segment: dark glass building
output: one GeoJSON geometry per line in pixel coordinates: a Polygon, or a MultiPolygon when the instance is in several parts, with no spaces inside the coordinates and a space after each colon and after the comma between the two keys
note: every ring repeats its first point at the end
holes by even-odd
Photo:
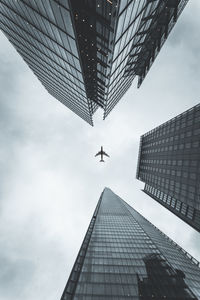
{"type": "Polygon", "coordinates": [[[199,263],[168,237],[137,212],[119,197],[107,188],[103,192],[98,203],[81,247],[62,296],[60,300],[117,300],[128,299],[137,300],[160,299],[173,300],[200,299],[200,272],[199,263]]]}
{"type": "Polygon", "coordinates": [[[194,228],[200,232],[200,104],[199,104],[141,136],[137,172],[136,177],[145,183],[144,192],[175,214],[194,228]]]}
{"type": "Polygon", "coordinates": [[[141,84],[167,37],[188,0],[104,0],[14,0],[0,0],[1,28],[10,41],[50,94],[61,102],[90,124],[93,125],[92,116],[99,106],[104,110],[104,119],[108,115],[130,86],[135,76],[139,77],[138,86],[141,84]]]}

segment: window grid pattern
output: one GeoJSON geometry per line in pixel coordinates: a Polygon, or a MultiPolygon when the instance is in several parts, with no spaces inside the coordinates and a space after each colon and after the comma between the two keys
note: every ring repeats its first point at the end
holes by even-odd
{"type": "Polygon", "coordinates": [[[157,189],[147,184],[145,184],[144,192],[158,202],[182,219],[190,225],[197,229],[198,231],[200,228],[200,215],[199,211],[195,209],[195,208],[184,203],[171,196],[170,195],[163,192],[159,189],[157,189]]]}
{"type": "MultiPolygon", "coordinates": [[[[199,276],[199,271],[200,263],[172,240],[155,226],[142,216],[137,213],[134,216],[135,219],[140,222],[140,224],[145,231],[148,232],[148,235],[151,239],[157,246],[161,252],[165,257],[165,258],[174,268],[182,271],[187,274],[185,280],[192,290],[198,299],[200,296],[200,292],[199,287],[200,289],[199,276]],[[191,264],[188,264],[189,260],[191,261],[191,264]]],[[[133,209],[127,204],[125,205],[129,207],[129,209],[133,214],[133,209]]]]}
{"type": "MultiPolygon", "coordinates": [[[[153,194],[153,199],[161,197],[162,204],[165,203],[166,208],[168,204],[163,196],[166,195],[167,199],[175,199],[170,202],[170,210],[177,214],[178,210],[178,207],[181,207],[179,216],[186,221],[191,220],[194,228],[200,231],[200,188],[199,184],[200,178],[200,106],[199,104],[194,107],[152,130],[141,137],[137,171],[136,177],[156,190],[156,194],[153,194]],[[183,213],[180,212],[182,208],[183,213]]],[[[155,193],[153,189],[147,193],[155,193]]]]}
{"type": "Polygon", "coordinates": [[[119,12],[116,29],[115,28],[114,46],[112,55],[110,60],[111,62],[111,68],[109,71],[109,76],[107,80],[107,93],[104,112],[104,120],[110,112],[128,89],[130,86],[135,76],[124,77],[124,73],[127,63],[131,49],[133,36],[135,35],[137,28],[142,16],[143,7],[145,6],[146,2],[145,0],[133,1],[129,1],[121,1],[119,7],[119,12]],[[124,87],[124,93],[119,94],[120,87],[124,87]]]}
{"type": "Polygon", "coordinates": [[[126,75],[133,74],[138,75],[138,87],[140,86],[150,68],[161,48],[168,36],[188,1],[189,0],[182,0],[180,1],[172,1],[168,2],[162,1],[148,1],[148,4],[145,8],[143,16],[141,21],[136,35],[134,36],[133,45],[129,59],[126,69],[126,75]]]}
{"type": "Polygon", "coordinates": [[[48,91],[61,102],[80,116],[92,126],[92,115],[98,106],[88,99],[85,88],[85,84],[79,57],[79,51],[77,46],[75,32],[72,23],[72,18],[68,0],[62,1],[47,0],[45,4],[41,1],[31,1],[24,0],[18,1],[2,0],[0,5],[1,11],[1,28],[14,46],[48,91]]]}
{"type": "Polygon", "coordinates": [[[94,0],[48,0],[44,1],[31,0],[2,0],[0,4],[1,12],[1,28],[10,41],[50,94],[90,124],[93,125],[92,116],[99,107],[104,109],[104,120],[129,88],[136,75],[139,76],[139,83],[141,83],[173,26],[188,0],[168,1],[157,0],[153,1],[141,0],[114,0],[110,1],[94,0]],[[163,15],[169,15],[162,25],[163,15]],[[149,49],[149,45],[153,45],[153,49],[149,49]],[[159,36],[154,36],[159,30],[159,36]]]}
{"type": "Polygon", "coordinates": [[[111,67],[107,81],[107,96],[105,101],[104,120],[110,112],[121,98],[122,97],[118,97],[117,88],[120,85],[126,85],[127,89],[131,86],[126,84],[127,81],[133,81],[136,75],[138,76],[138,87],[140,86],[161,48],[181,13],[188,1],[189,0],[173,1],[167,2],[159,0],[155,1],[148,1],[144,0],[134,1],[127,0],[125,1],[120,1],[118,19],[114,39],[114,47],[111,60],[110,58],[111,67]]]}
{"type": "MultiPolygon", "coordinates": [[[[110,190],[106,188],[102,194],[96,210],[94,226],[92,228],[90,237],[87,241],[87,249],[85,252],[81,267],[80,275],[76,282],[76,287],[74,293],[70,295],[65,290],[61,299],[66,300],[73,299],[77,300],[108,299],[163,299],[197,299],[200,294],[200,270],[196,261],[191,259],[184,251],[180,251],[180,247],[171,241],[155,227],[121,199],[110,190]]],[[[81,261],[80,255],[83,249],[81,247],[77,260],[81,261]]],[[[76,275],[72,272],[68,282],[76,275]]]]}

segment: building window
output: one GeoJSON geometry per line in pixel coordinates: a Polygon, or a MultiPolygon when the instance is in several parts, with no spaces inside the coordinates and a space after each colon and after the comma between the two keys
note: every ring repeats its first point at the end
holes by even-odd
{"type": "Polygon", "coordinates": [[[173,207],[174,208],[176,204],[176,199],[174,198],[172,198],[171,203],[171,207],[173,207]]]}
{"type": "Polygon", "coordinates": [[[188,206],[184,203],[182,203],[181,212],[181,214],[186,215],[187,207],[188,206]]]}
{"type": "Polygon", "coordinates": [[[175,209],[178,211],[180,211],[181,205],[181,201],[177,200],[175,209]]]}
{"type": "Polygon", "coordinates": [[[194,208],[189,206],[188,205],[187,216],[188,218],[193,219],[194,212],[194,208]]]}

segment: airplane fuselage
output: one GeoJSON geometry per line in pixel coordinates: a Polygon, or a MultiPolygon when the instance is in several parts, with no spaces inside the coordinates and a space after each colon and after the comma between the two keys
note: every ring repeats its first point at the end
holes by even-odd
{"type": "Polygon", "coordinates": [[[104,155],[109,157],[109,155],[103,150],[103,146],[101,146],[101,150],[94,156],[96,156],[100,155],[101,157],[100,162],[104,162],[104,158],[103,160],[104,156],[104,155]]]}

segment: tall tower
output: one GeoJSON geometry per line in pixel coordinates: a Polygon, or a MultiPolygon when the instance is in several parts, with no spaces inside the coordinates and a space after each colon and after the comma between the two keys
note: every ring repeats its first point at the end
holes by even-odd
{"type": "Polygon", "coordinates": [[[199,104],[141,136],[139,152],[138,165],[136,177],[145,183],[144,192],[175,214],[190,225],[195,229],[200,232],[200,104],[199,104]]]}
{"type": "Polygon", "coordinates": [[[90,300],[100,299],[104,300],[117,299],[154,299],[159,300],[164,299],[168,300],[177,299],[185,300],[187,299],[200,299],[200,272],[199,263],[168,237],[154,226],[125,202],[120,197],[113,193],[110,189],[106,188],[103,192],[98,203],[86,234],[62,296],[61,300],[83,299],[90,300]]]}
{"type": "Polygon", "coordinates": [[[130,0],[49,0],[45,1],[39,0],[0,0],[1,28],[10,41],[50,94],[56,98],[88,123],[93,126],[92,116],[99,106],[104,110],[104,119],[109,114],[130,86],[134,78],[138,75],[138,87],[141,84],[167,37],[185,6],[188,0],[140,0],[136,1],[130,0]]]}

